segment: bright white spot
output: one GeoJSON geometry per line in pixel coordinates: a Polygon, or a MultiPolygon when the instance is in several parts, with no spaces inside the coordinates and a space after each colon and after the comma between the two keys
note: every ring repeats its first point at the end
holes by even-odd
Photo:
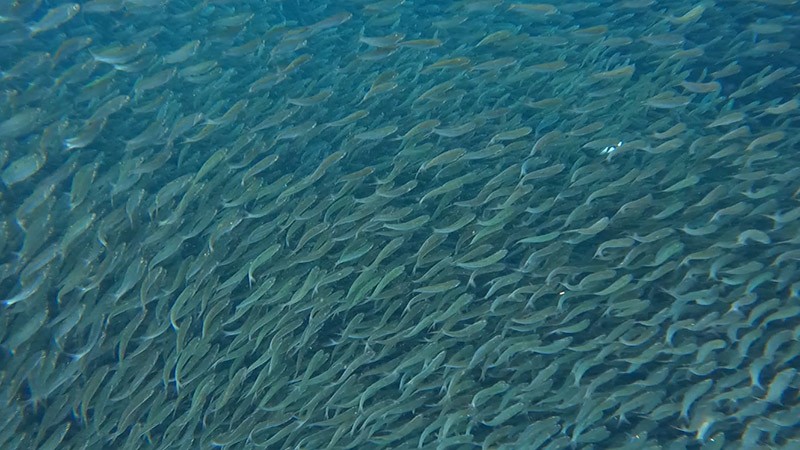
{"type": "Polygon", "coordinates": [[[616,146],[608,146],[603,149],[600,153],[604,155],[610,155],[615,152],[623,145],[623,141],[620,140],[616,146]]]}

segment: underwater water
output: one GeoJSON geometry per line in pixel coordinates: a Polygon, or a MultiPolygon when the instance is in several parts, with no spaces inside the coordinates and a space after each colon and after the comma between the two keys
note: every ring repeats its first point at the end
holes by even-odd
{"type": "Polygon", "coordinates": [[[796,0],[612,1],[517,3],[500,0],[448,1],[93,0],[85,2],[0,0],[0,448],[5,449],[800,449],[800,70],[800,7],[796,0]]]}

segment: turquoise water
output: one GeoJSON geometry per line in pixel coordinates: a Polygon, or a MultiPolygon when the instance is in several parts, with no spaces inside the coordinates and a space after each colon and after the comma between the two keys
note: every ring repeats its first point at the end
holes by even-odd
{"type": "Polygon", "coordinates": [[[800,160],[798,156],[798,5],[792,0],[693,3],[644,0],[564,3],[360,1],[336,2],[106,0],[81,3],[26,1],[0,4],[0,393],[0,449],[238,448],[301,449],[444,448],[526,449],[797,448],[798,442],[800,160]]]}

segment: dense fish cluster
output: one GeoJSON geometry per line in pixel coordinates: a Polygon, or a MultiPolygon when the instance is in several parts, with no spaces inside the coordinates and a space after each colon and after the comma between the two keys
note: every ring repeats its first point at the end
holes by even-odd
{"type": "Polygon", "coordinates": [[[329,2],[230,0],[91,0],[83,2],[21,0],[0,2],[0,449],[539,449],[733,449],[800,448],[800,99],[800,22],[796,0],[708,1],[615,0],[518,3],[503,1],[338,0],[329,2]]]}

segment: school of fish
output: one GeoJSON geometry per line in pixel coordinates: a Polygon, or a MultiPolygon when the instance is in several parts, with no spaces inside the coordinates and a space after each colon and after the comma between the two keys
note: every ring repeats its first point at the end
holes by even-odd
{"type": "Polygon", "coordinates": [[[323,2],[256,0],[19,0],[0,3],[0,449],[800,449],[800,29],[798,0],[602,0],[529,3],[498,0],[342,0],[323,2]]]}

